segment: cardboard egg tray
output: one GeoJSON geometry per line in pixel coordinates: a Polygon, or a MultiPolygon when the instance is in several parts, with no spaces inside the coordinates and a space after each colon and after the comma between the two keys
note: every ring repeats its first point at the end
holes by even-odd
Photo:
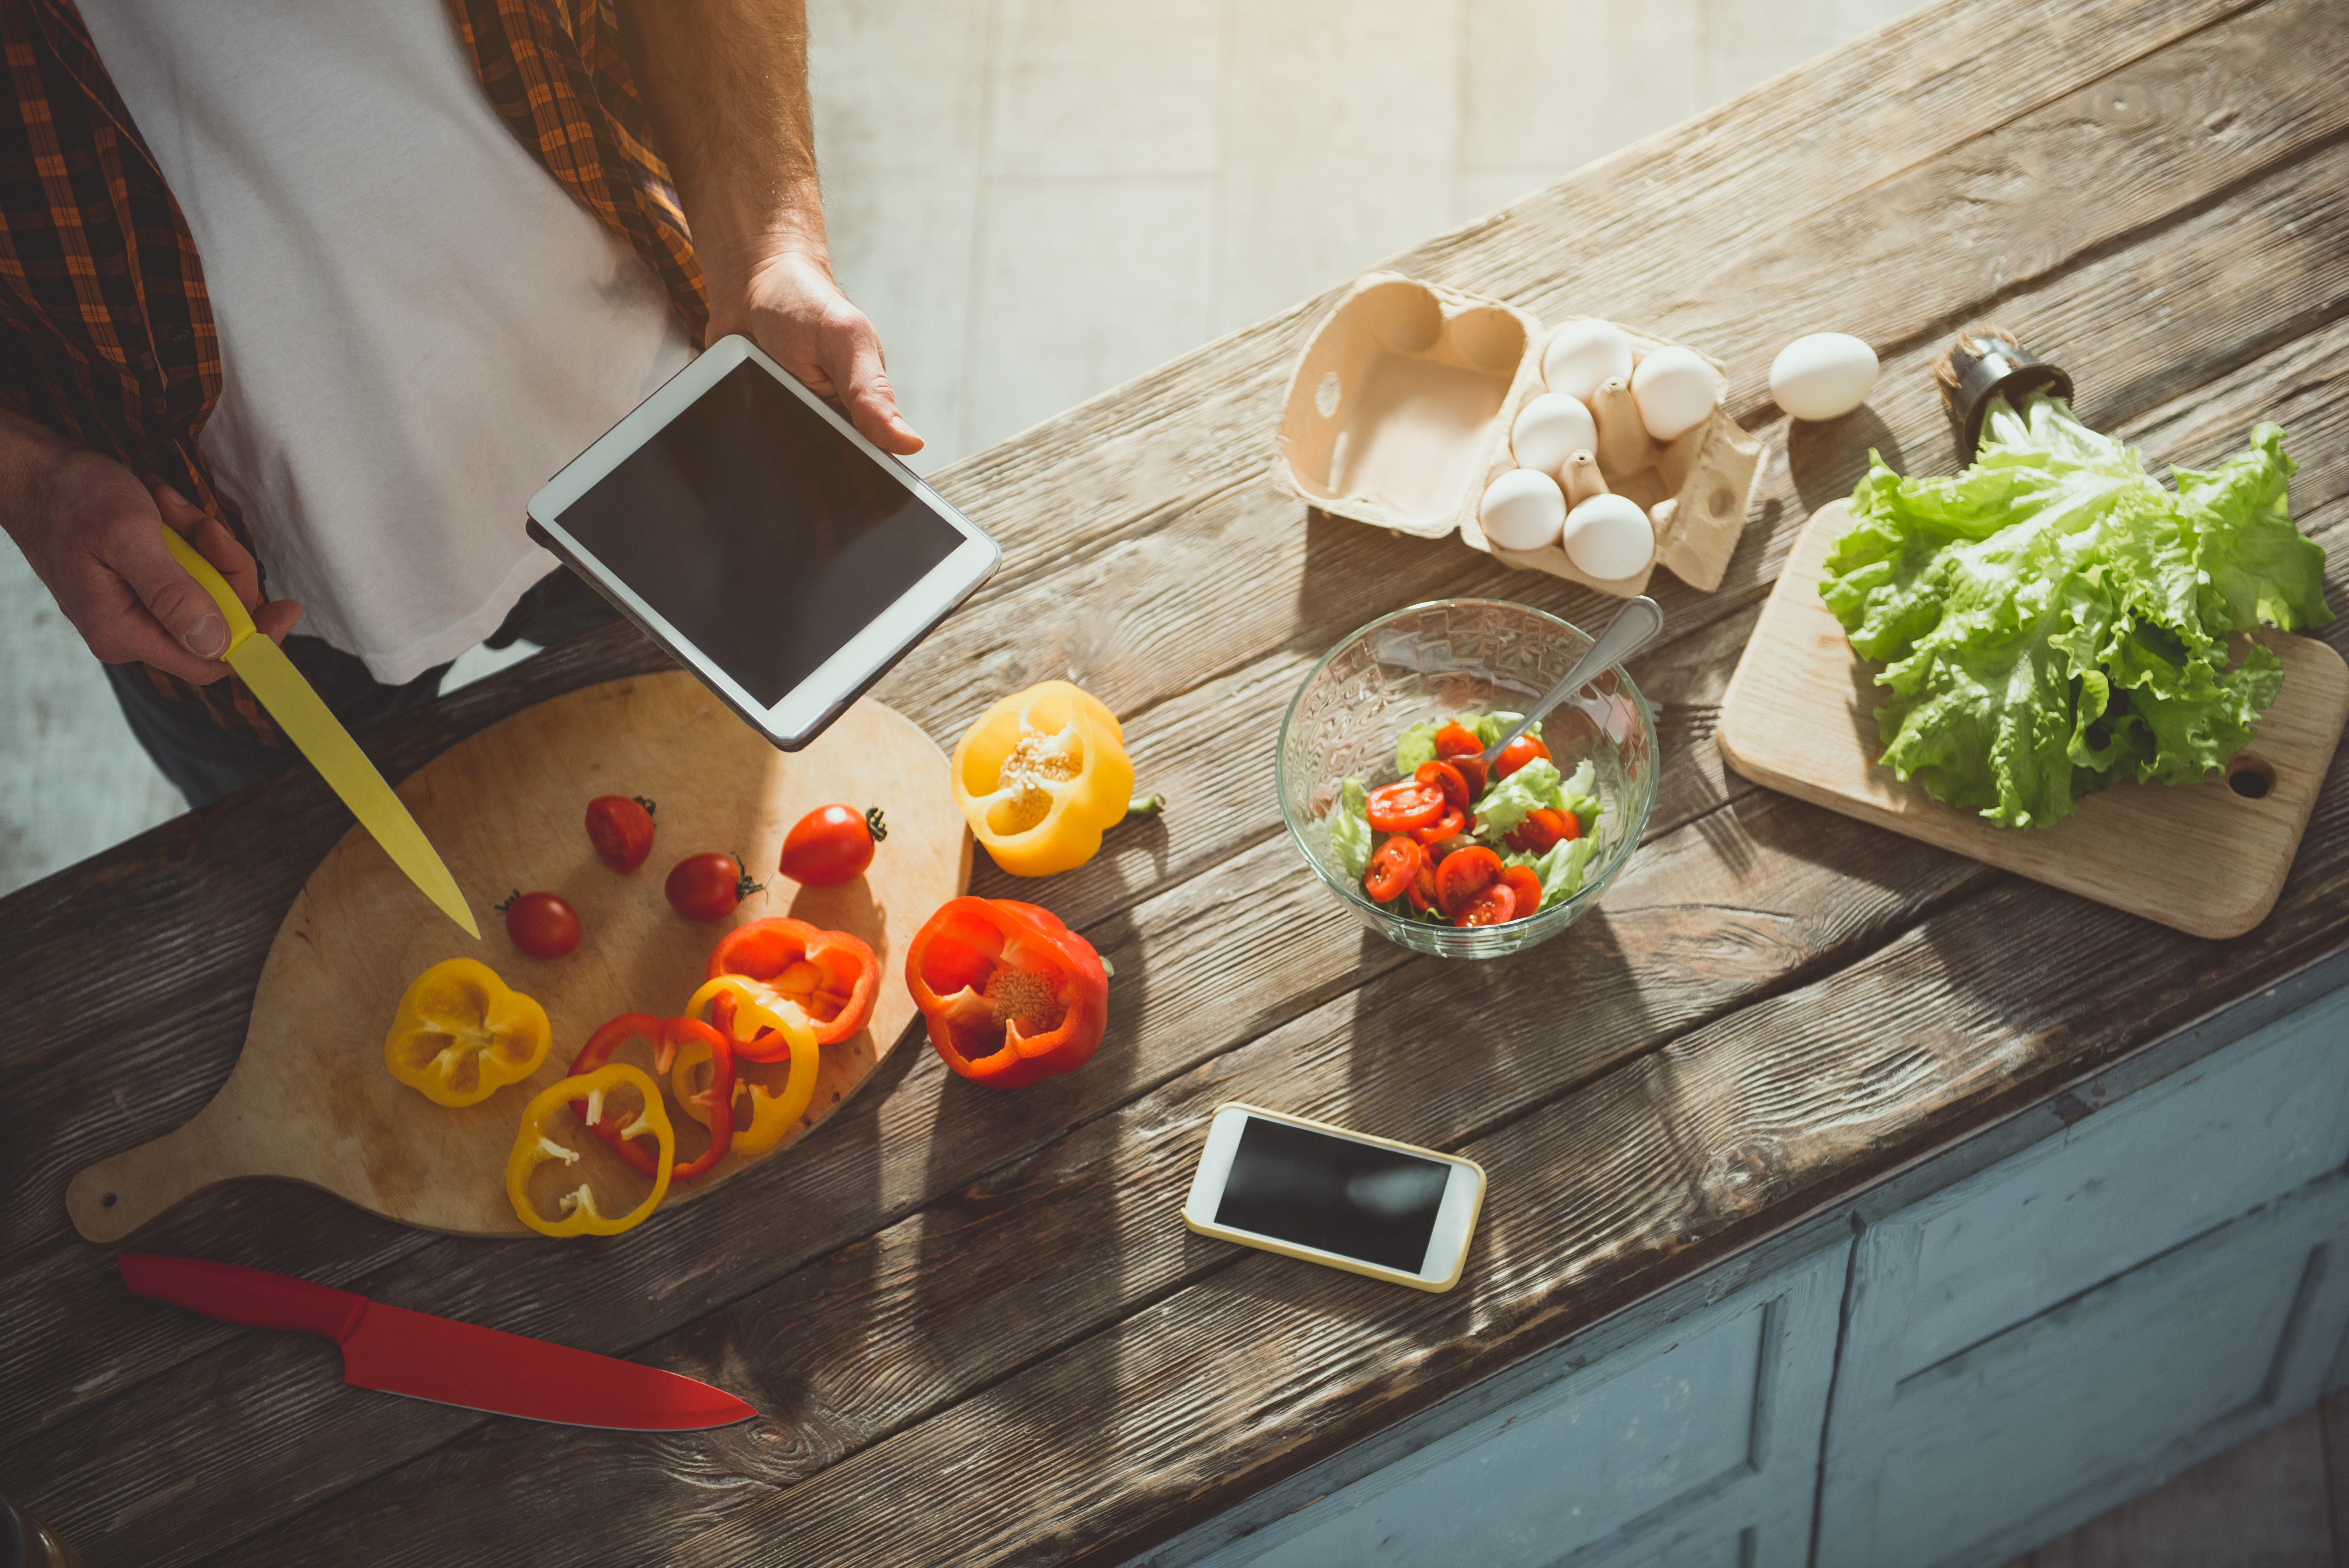
{"type": "MultiPolygon", "coordinates": [[[[1457,531],[1467,543],[1513,566],[1534,568],[1625,598],[1642,592],[1658,563],[1702,592],[1718,587],[1744,522],[1763,449],[1719,405],[1704,422],[1666,445],[1641,437],[1645,460],[1627,472],[1599,464],[1605,483],[1648,511],[1657,543],[1651,564],[1629,578],[1599,580],[1577,569],[1560,544],[1524,552],[1494,546],[1477,524],[1479,504],[1489,482],[1517,464],[1510,452],[1509,429],[1523,404],[1545,390],[1540,360],[1549,332],[1535,315],[1502,303],[1391,273],[1376,273],[1359,278],[1306,346],[1297,363],[1278,437],[1291,490],[1309,504],[1333,514],[1432,540],[1457,531]]],[[[1636,361],[1671,343],[1624,325],[1636,361]]],[[[1709,357],[1722,399],[1729,389],[1723,368],[1709,357]]]]}

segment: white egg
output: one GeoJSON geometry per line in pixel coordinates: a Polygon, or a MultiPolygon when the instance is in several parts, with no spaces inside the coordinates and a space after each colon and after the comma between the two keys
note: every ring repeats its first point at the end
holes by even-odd
{"type": "Polygon", "coordinates": [[[1769,376],[1771,393],[1781,408],[1793,418],[1814,421],[1832,420],[1854,410],[1867,400],[1878,377],[1878,357],[1865,341],[1847,334],[1829,332],[1804,335],[1787,346],[1774,358],[1769,376]]]}
{"type": "Polygon", "coordinates": [[[1718,403],[1718,388],[1712,367],[1698,353],[1684,347],[1666,347],[1644,356],[1631,378],[1630,389],[1649,437],[1661,443],[1671,442],[1705,420],[1718,403]]]}
{"type": "Polygon", "coordinates": [[[1597,448],[1597,426],[1588,408],[1580,400],[1562,393],[1545,393],[1528,400],[1514,421],[1510,436],[1511,453],[1521,466],[1555,476],[1572,452],[1597,448]]]}
{"type": "Polygon", "coordinates": [[[1626,496],[1604,493],[1579,503],[1566,519],[1562,531],[1563,547],[1577,568],[1593,579],[1610,581],[1633,577],[1651,563],[1655,547],[1653,530],[1646,513],[1626,496]]]}
{"type": "Polygon", "coordinates": [[[1489,485],[1479,506],[1479,523],[1487,539],[1496,546],[1515,551],[1533,551],[1557,542],[1567,511],[1563,491],[1548,475],[1526,467],[1505,471],[1489,485]]]}
{"type": "Polygon", "coordinates": [[[1591,318],[1567,322],[1553,333],[1545,349],[1542,363],[1547,389],[1587,401],[1600,384],[1612,377],[1630,378],[1634,366],[1630,341],[1621,329],[1606,321],[1591,318]]]}

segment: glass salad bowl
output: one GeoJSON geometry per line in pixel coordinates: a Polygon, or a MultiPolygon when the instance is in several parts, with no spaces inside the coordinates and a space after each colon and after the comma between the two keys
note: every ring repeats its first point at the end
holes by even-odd
{"type": "Polygon", "coordinates": [[[1413,724],[1491,711],[1524,711],[1568,672],[1593,639],[1568,623],[1529,606],[1504,600],[1458,599],[1414,605],[1377,620],[1338,643],[1314,667],[1288,708],[1278,739],[1278,786],[1284,820],[1293,842],[1329,889],[1374,931],[1408,948],[1446,958],[1488,959],[1514,953],[1553,937],[1581,918],[1619,872],[1644,832],[1657,791],[1656,737],[1650,707],[1622,667],[1615,665],[1550,714],[1540,731],[1559,770],[1570,776],[1586,758],[1593,765],[1601,809],[1591,832],[1598,841],[1578,892],[1533,915],[1495,925],[1462,928],[1399,917],[1371,902],[1332,849],[1328,823],[1350,775],[1371,789],[1397,779],[1396,740],[1413,724]]]}

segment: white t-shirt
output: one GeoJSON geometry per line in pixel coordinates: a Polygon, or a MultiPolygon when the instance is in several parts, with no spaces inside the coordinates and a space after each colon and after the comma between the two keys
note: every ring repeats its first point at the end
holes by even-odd
{"type": "Polygon", "coordinates": [[[557,564],[523,532],[527,500],[553,474],[690,359],[692,349],[653,270],[543,169],[496,116],[440,0],[326,5],[296,0],[82,0],[80,8],[104,62],[183,211],[197,243],[222,348],[224,390],[200,443],[219,484],[243,510],[274,594],[304,604],[303,631],[361,656],[378,680],[403,683],[494,631],[522,593],[557,564]]]}

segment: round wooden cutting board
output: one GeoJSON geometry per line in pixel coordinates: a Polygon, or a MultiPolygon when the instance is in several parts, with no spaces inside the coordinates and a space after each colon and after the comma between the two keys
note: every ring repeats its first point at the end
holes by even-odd
{"type": "MultiPolygon", "coordinates": [[[[779,752],[685,672],[673,672],[588,687],[545,702],[466,739],[418,770],[397,791],[441,853],[484,930],[476,943],[431,906],[360,827],[348,832],[321,862],[290,908],[265,963],[243,1051],[226,1084],[201,1114],[173,1133],[87,1168],[68,1187],[68,1212],[88,1240],[117,1241],[201,1189],[240,1176],[270,1176],[309,1182],[398,1222],[466,1236],[525,1233],[503,1191],[504,1165],[529,1097],[559,1078],[594,1029],[622,1012],[675,1016],[702,980],[710,947],[731,926],[781,913],[859,935],[874,949],[882,966],[870,1027],[824,1053],[809,1113],[764,1160],[781,1158],[862,1084],[916,1016],[901,975],[905,942],[939,904],[968,888],[972,842],[950,793],[947,758],[916,726],[880,703],[862,700],[802,752],[779,752]],[[538,1073],[469,1109],[442,1108],[390,1077],[383,1040],[407,985],[428,965],[453,956],[475,956],[547,1009],[554,1045],[538,1073]],[[888,832],[865,876],[839,888],[812,889],[773,874],[786,831],[806,811],[831,801],[884,810],[888,832]],[[724,920],[700,923],[673,913],[662,892],[667,871],[688,853],[734,852],[766,886],[724,920]],[[597,859],[583,829],[586,801],[599,794],[645,795],[657,803],[656,841],[645,865],[622,876],[597,859]],[[585,934],[573,954],[542,963],[513,948],[493,907],[515,890],[557,892],[578,910],[585,934]]],[[[665,1207],[721,1185],[747,1162],[730,1154],[697,1182],[671,1185],[665,1207]]],[[[706,1146],[698,1128],[677,1114],[681,1160],[706,1146]]]]}

